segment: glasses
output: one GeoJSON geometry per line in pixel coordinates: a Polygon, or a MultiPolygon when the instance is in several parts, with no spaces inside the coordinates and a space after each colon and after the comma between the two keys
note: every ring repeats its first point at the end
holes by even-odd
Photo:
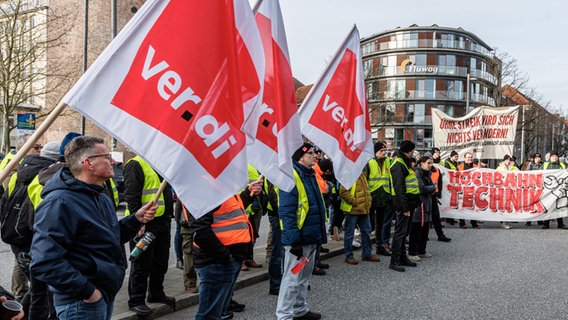
{"type": "Polygon", "coordinates": [[[307,152],[305,153],[313,155],[316,153],[313,151],[309,151],[311,152],[307,152]]]}
{"type": "Polygon", "coordinates": [[[110,154],[102,154],[90,156],[86,157],[89,159],[93,158],[102,157],[110,161],[112,161],[112,154],[108,153],[110,154]]]}
{"type": "Polygon", "coordinates": [[[32,147],[36,150],[40,150],[44,147],[40,144],[37,144],[32,147]]]}

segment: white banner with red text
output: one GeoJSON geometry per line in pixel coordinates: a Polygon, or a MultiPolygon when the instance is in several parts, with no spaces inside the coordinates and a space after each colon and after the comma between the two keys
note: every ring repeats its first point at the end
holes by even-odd
{"type": "Polygon", "coordinates": [[[568,216],[568,171],[564,170],[506,171],[499,171],[491,169],[476,169],[464,171],[449,170],[440,166],[435,166],[442,171],[443,187],[440,209],[440,216],[446,218],[454,218],[487,221],[532,221],[553,219],[568,216]]]}
{"type": "Polygon", "coordinates": [[[518,113],[519,106],[511,107],[499,108],[483,106],[476,108],[465,116],[458,118],[454,118],[447,115],[441,111],[436,109],[432,109],[432,120],[434,145],[440,149],[442,160],[447,158],[454,149],[459,155],[461,159],[466,152],[472,152],[474,157],[480,159],[499,159],[506,155],[512,155],[515,141],[518,113]]]}

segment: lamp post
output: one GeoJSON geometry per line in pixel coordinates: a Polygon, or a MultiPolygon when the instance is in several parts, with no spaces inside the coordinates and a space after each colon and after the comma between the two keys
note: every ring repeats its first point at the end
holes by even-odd
{"type": "MultiPolygon", "coordinates": [[[[112,26],[112,35],[113,39],[116,37],[117,33],[117,0],[111,0],[111,6],[112,26]]],[[[111,147],[112,151],[116,151],[117,149],[117,139],[113,136],[111,140],[111,147]]]]}
{"type": "MultiPolygon", "coordinates": [[[[83,48],[83,73],[85,73],[87,69],[88,62],[87,58],[88,48],[88,20],[89,4],[89,0],[85,0],[84,3],[84,26],[83,41],[84,39],[83,48]]],[[[85,135],[85,130],[86,124],[85,117],[81,115],[81,134],[85,135]]]]}
{"type": "Polygon", "coordinates": [[[470,77],[469,68],[468,66],[466,81],[466,113],[467,115],[470,111],[469,105],[470,103],[470,77]]]}

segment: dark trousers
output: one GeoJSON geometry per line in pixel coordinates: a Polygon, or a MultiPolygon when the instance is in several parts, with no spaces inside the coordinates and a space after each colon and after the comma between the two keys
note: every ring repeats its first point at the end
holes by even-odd
{"type": "Polygon", "coordinates": [[[409,243],[409,247],[408,254],[411,255],[426,254],[426,246],[428,237],[429,229],[429,223],[416,222],[412,222],[410,228],[409,243]]]}
{"type": "Polygon", "coordinates": [[[333,229],[333,227],[338,227],[341,231],[343,222],[345,216],[343,212],[340,208],[340,206],[335,203],[332,202],[333,210],[334,210],[332,219],[331,224],[330,233],[332,233],[333,229]]]}
{"type": "MultiPolygon", "coordinates": [[[[557,218],[556,220],[559,227],[564,225],[563,220],[563,218],[557,218]]],[[[543,220],[543,225],[549,227],[550,225],[550,221],[552,220],[545,220],[544,222],[543,220]]]]}
{"type": "Polygon", "coordinates": [[[403,212],[395,211],[395,220],[396,218],[394,234],[391,248],[392,254],[391,258],[391,262],[401,262],[407,260],[406,250],[405,245],[409,222],[409,216],[405,216],[403,212]]]}
{"type": "MultiPolygon", "coordinates": [[[[473,228],[476,228],[478,225],[476,220],[470,220],[470,222],[473,228]]],[[[465,226],[466,224],[466,223],[464,219],[460,219],[459,222],[460,227],[465,226]]]]}
{"type": "Polygon", "coordinates": [[[442,228],[440,214],[439,207],[436,199],[432,199],[432,224],[438,237],[439,238],[443,236],[444,236],[444,234],[442,228]]]}
{"type": "MultiPolygon", "coordinates": [[[[132,307],[143,304],[145,300],[147,291],[149,298],[158,299],[165,296],[163,284],[165,275],[168,269],[170,241],[170,218],[167,216],[160,219],[156,219],[146,225],[146,232],[152,232],[156,237],[149,246],[136,260],[132,261],[131,266],[128,288],[129,298],[128,305],[132,307]]],[[[134,249],[135,244],[132,240],[129,248],[134,249]]]]}
{"type": "MultiPolygon", "coordinates": [[[[377,247],[381,245],[382,239],[384,219],[386,211],[386,207],[375,206],[371,206],[370,213],[371,213],[370,217],[375,216],[374,225],[375,237],[376,241],[376,245],[377,247]]],[[[371,230],[373,230],[373,226],[372,225],[371,230]]]]}

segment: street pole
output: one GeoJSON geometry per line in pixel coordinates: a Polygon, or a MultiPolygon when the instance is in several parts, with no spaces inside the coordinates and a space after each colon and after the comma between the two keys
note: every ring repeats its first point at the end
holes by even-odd
{"type": "Polygon", "coordinates": [[[468,69],[466,81],[466,113],[467,115],[470,111],[470,106],[469,108],[470,100],[470,76],[469,69],[468,69]]]}
{"type": "MultiPolygon", "coordinates": [[[[85,0],[84,3],[84,31],[83,38],[84,42],[83,47],[83,73],[85,73],[87,69],[87,65],[88,63],[87,59],[88,45],[88,18],[89,4],[89,0],[85,0]]],[[[81,134],[85,135],[85,130],[86,124],[85,117],[81,115],[81,134]]]]}
{"type": "MultiPolygon", "coordinates": [[[[111,6],[112,24],[112,35],[113,39],[116,37],[117,33],[117,0],[111,0],[112,2],[111,6]]],[[[117,139],[113,136],[111,140],[111,147],[112,151],[117,151],[117,139]]]]}
{"type": "Polygon", "coordinates": [[[521,159],[520,164],[524,163],[525,147],[525,105],[522,105],[522,122],[521,141],[521,159]]]}

